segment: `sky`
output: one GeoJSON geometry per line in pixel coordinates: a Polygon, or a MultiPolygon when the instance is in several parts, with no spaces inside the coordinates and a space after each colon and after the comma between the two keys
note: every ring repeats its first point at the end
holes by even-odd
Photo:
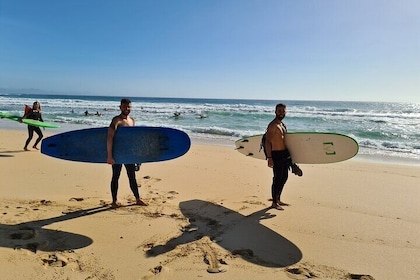
{"type": "Polygon", "coordinates": [[[416,0],[217,0],[79,0],[66,1],[48,0],[0,0],[0,92],[24,89],[35,89],[51,93],[122,96],[298,100],[420,102],[420,1],[416,0]]]}

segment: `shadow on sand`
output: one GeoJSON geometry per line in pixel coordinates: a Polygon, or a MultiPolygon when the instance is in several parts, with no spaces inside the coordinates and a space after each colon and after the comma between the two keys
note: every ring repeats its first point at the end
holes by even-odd
{"type": "Polygon", "coordinates": [[[0,154],[0,157],[15,157],[12,155],[6,155],[0,154]]]}
{"type": "Polygon", "coordinates": [[[101,206],[93,208],[69,212],[59,216],[46,219],[22,223],[14,225],[10,225],[0,224],[0,247],[19,249],[27,249],[34,252],[40,250],[49,252],[54,251],[72,250],[82,248],[90,245],[93,241],[91,238],[78,234],[58,230],[46,229],[42,227],[48,225],[55,223],[90,215],[110,210],[109,206],[101,206]]]}
{"type": "Polygon", "coordinates": [[[3,157],[12,157],[16,156],[13,154],[22,153],[27,153],[32,151],[33,153],[33,151],[37,152],[37,150],[32,150],[26,151],[22,149],[20,150],[12,150],[4,151],[0,151],[0,158],[3,157]]]}
{"type": "Polygon", "coordinates": [[[180,208],[184,216],[189,220],[190,224],[182,229],[182,234],[167,241],[166,244],[153,247],[145,253],[150,257],[165,253],[175,249],[176,246],[193,242],[207,236],[219,245],[229,251],[234,255],[238,255],[249,262],[268,267],[285,267],[298,263],[302,258],[302,253],[298,247],[288,240],[276,232],[261,224],[259,220],[273,218],[275,215],[267,213],[268,208],[263,209],[246,216],[217,204],[200,200],[191,200],[180,203],[180,208]]]}

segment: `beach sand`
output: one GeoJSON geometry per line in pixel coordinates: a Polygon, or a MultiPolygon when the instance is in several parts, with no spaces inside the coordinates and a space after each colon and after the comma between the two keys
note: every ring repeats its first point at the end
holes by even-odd
{"type": "Polygon", "coordinates": [[[43,155],[38,151],[23,152],[22,148],[27,136],[26,130],[11,130],[1,129],[0,134],[0,279],[286,279],[420,279],[420,166],[367,162],[356,158],[341,163],[320,165],[300,165],[304,173],[302,178],[291,174],[281,198],[292,205],[281,211],[270,209],[270,188],[272,173],[264,161],[245,157],[231,147],[193,143],[190,151],[182,157],[166,162],[143,164],[137,176],[142,199],[150,204],[146,207],[133,206],[134,198],[129,188],[126,173],[121,173],[119,199],[124,206],[113,210],[109,207],[111,167],[105,164],[93,164],[64,161],[43,155]]]}

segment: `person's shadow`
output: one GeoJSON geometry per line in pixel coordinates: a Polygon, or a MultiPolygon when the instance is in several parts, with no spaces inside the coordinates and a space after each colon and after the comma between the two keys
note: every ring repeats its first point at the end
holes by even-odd
{"type": "Polygon", "coordinates": [[[39,250],[49,252],[71,250],[82,248],[88,246],[93,243],[92,239],[86,236],[74,233],[57,230],[43,228],[43,226],[49,225],[55,223],[90,215],[110,210],[109,206],[101,206],[93,208],[69,212],[59,216],[46,219],[33,221],[12,225],[0,224],[0,246],[2,247],[16,249],[27,249],[36,253],[39,250]]]}
{"type": "Polygon", "coordinates": [[[185,217],[190,221],[190,224],[182,229],[182,234],[167,241],[166,244],[155,246],[146,251],[146,255],[151,257],[165,253],[174,249],[179,245],[193,242],[207,236],[219,245],[229,251],[234,255],[237,255],[250,262],[267,267],[285,267],[298,263],[302,258],[302,253],[299,248],[290,241],[274,231],[261,224],[260,220],[276,216],[265,212],[271,208],[265,208],[246,216],[217,204],[200,200],[191,200],[180,203],[180,209],[185,217]]]}
{"type": "Polygon", "coordinates": [[[17,153],[23,153],[28,151],[20,150],[15,150],[1,151],[0,153],[0,157],[14,157],[14,154],[17,153]]]}

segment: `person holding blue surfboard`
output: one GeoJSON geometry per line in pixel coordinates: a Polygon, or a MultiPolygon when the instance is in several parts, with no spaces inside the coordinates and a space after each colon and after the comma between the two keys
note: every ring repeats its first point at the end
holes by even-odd
{"type": "Polygon", "coordinates": [[[286,115],[286,105],[281,103],[276,105],[275,112],[276,117],[269,123],[265,137],[264,149],[268,163],[268,167],[273,168],[272,197],[272,208],[279,210],[284,210],[282,206],[288,206],[289,204],[282,202],[280,198],[285,184],[288,179],[288,172],[289,168],[292,168],[292,172],[302,177],[302,172],[298,166],[292,163],[291,157],[286,145],[285,138],[287,130],[285,125],[282,121],[286,115]]]}
{"type": "MultiPolygon", "coordinates": [[[[42,116],[41,113],[41,107],[39,102],[35,101],[32,108],[28,108],[28,110],[25,110],[25,114],[24,115],[20,121],[21,122],[25,119],[30,119],[39,121],[43,122],[42,116]]],[[[40,128],[40,127],[35,126],[31,125],[28,124],[28,137],[25,143],[24,149],[25,151],[29,151],[28,146],[33,137],[34,132],[36,132],[38,136],[33,147],[34,149],[39,150],[37,146],[43,137],[43,134],[40,128]]]]}
{"type": "MultiPolygon", "coordinates": [[[[133,118],[129,115],[131,111],[131,101],[128,99],[122,99],[120,103],[120,107],[121,113],[113,118],[110,125],[108,129],[107,140],[107,163],[112,165],[112,175],[111,186],[112,202],[111,207],[115,208],[119,206],[117,198],[119,184],[118,183],[120,175],[122,168],[122,164],[116,164],[113,155],[113,142],[115,133],[118,127],[129,126],[134,126],[135,122],[133,118]]],[[[136,199],[136,204],[142,206],[147,206],[147,203],[141,200],[139,194],[138,187],[135,174],[136,170],[136,164],[124,164],[129,180],[130,187],[136,199]]]]}

